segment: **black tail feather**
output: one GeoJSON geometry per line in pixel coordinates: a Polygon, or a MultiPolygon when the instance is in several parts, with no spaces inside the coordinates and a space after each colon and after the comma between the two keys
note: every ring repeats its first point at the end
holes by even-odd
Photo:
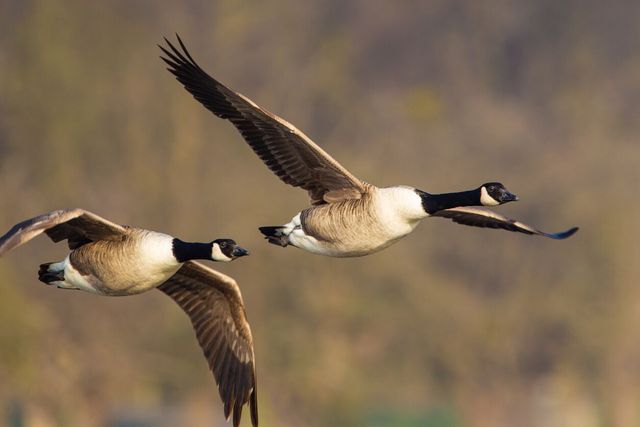
{"type": "Polygon", "coordinates": [[[261,226],[263,227],[259,227],[260,232],[267,237],[278,237],[282,235],[281,230],[285,227],[279,226],[261,226]]]}
{"type": "Polygon", "coordinates": [[[45,263],[40,265],[38,273],[39,277],[39,280],[45,283],[49,284],[55,281],[64,281],[64,271],[53,272],[49,271],[49,266],[55,263],[45,263]]]}
{"type": "Polygon", "coordinates": [[[281,231],[285,228],[281,226],[264,226],[259,228],[260,232],[263,234],[269,243],[283,247],[285,247],[289,244],[288,237],[281,231]]]}

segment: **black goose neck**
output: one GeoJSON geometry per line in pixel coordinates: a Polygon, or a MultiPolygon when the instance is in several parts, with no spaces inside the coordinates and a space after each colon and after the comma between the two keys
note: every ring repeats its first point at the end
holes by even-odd
{"type": "Polygon", "coordinates": [[[432,194],[421,192],[420,193],[424,210],[429,214],[432,214],[440,210],[464,206],[481,206],[479,189],[466,191],[450,193],[432,194]]]}
{"type": "Polygon", "coordinates": [[[175,238],[173,240],[173,254],[177,261],[182,263],[190,260],[203,259],[210,260],[212,255],[212,247],[211,243],[205,243],[185,242],[179,239],[175,238]]]}

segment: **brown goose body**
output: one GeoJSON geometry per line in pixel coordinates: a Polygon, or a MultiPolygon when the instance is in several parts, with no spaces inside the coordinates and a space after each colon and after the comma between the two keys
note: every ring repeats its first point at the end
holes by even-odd
{"type": "Polygon", "coordinates": [[[70,265],[90,286],[82,289],[104,295],[115,296],[124,296],[142,293],[154,288],[164,282],[176,273],[182,264],[173,257],[171,249],[173,237],[162,233],[136,228],[126,228],[124,233],[120,238],[112,240],[101,240],[85,244],[72,251],[67,258],[70,265]]]}
{"type": "Polygon", "coordinates": [[[293,218],[292,223],[300,225],[288,232],[288,243],[317,254],[339,257],[350,257],[367,255],[386,248],[411,232],[425,216],[419,197],[408,187],[379,188],[366,183],[366,190],[360,198],[309,207],[293,218]],[[402,204],[395,201],[403,199],[402,204]]]}

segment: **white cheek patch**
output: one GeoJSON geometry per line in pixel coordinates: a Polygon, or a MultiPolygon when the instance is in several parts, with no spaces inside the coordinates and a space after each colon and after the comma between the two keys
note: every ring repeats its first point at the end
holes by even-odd
{"type": "Polygon", "coordinates": [[[222,252],[220,247],[218,243],[214,243],[212,247],[212,259],[216,261],[224,261],[224,262],[228,261],[232,261],[232,258],[231,258],[227,256],[222,252]]]}
{"type": "Polygon", "coordinates": [[[500,204],[500,203],[490,196],[485,187],[483,187],[485,186],[481,187],[481,196],[480,200],[482,205],[485,206],[496,206],[500,204]]]}

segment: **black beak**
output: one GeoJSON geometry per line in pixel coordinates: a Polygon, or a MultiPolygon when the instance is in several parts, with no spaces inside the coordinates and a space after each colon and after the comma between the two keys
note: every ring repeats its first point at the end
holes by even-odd
{"type": "Polygon", "coordinates": [[[237,258],[251,254],[249,252],[249,251],[239,246],[234,247],[234,248],[232,252],[232,256],[235,258],[237,258]]]}
{"type": "Polygon", "coordinates": [[[518,201],[519,199],[516,195],[509,192],[505,190],[501,198],[503,203],[514,201],[518,201]]]}

